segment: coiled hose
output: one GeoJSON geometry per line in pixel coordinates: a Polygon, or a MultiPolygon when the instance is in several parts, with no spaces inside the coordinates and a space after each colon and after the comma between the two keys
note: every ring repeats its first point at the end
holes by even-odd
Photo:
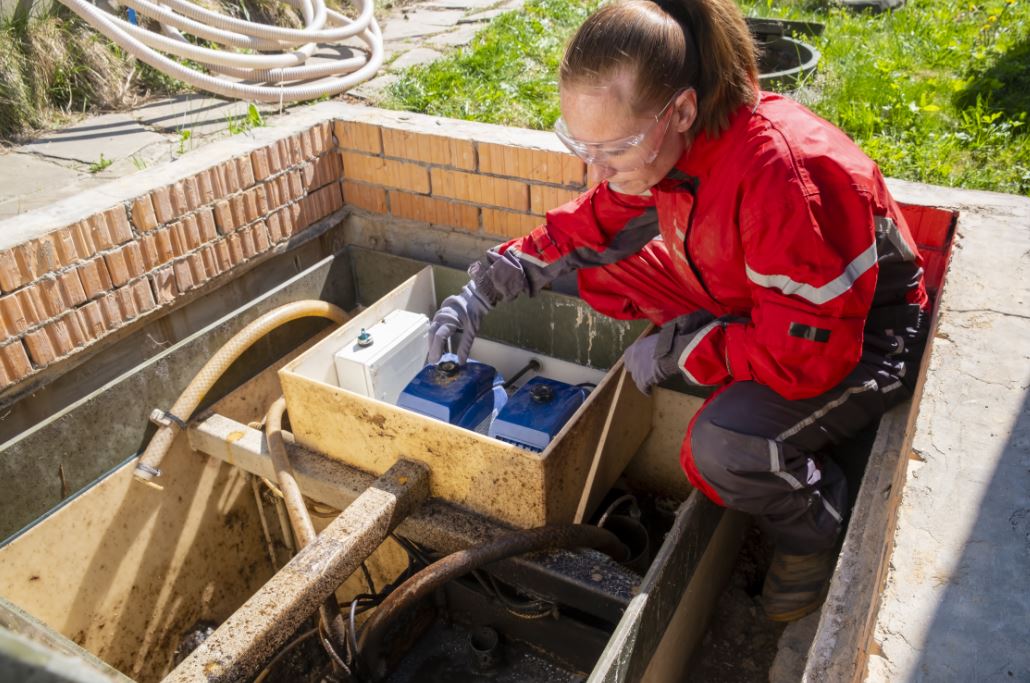
{"type": "Polygon", "coordinates": [[[337,306],[323,301],[305,300],[284,305],[266,313],[250,323],[223,345],[201,369],[176,401],[170,411],[155,411],[161,415],[155,418],[161,425],[147,446],[134,471],[134,476],[137,480],[161,488],[152,480],[160,474],[160,466],[172,443],[205,396],[231,364],[257,341],[273,330],[291,321],[306,317],[325,317],[338,324],[346,322],[347,314],[337,306]]]}
{"type": "Polygon", "coordinates": [[[266,102],[295,102],[337,94],[372,77],[382,65],[384,56],[381,32],[374,18],[373,0],[354,0],[359,15],[353,19],[326,7],[324,0],[283,0],[301,11],[305,28],[297,29],[272,26],[228,16],[205,9],[187,0],[120,0],[134,13],[153,20],[162,32],[158,33],[106,12],[86,0],[59,0],[86,22],[138,59],[169,75],[200,89],[227,97],[266,102]],[[354,36],[368,48],[365,55],[308,64],[319,43],[338,43],[354,36]],[[222,46],[214,48],[198,44],[193,41],[222,46]],[[202,70],[189,65],[185,60],[201,65],[202,70]]]}

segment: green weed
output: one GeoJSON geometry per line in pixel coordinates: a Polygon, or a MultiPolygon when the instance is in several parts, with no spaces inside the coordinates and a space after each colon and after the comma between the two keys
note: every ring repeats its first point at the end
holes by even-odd
{"type": "Polygon", "coordinates": [[[178,154],[180,156],[186,153],[187,149],[192,149],[192,131],[188,129],[183,129],[179,131],[178,154]]]}
{"type": "Polygon", "coordinates": [[[238,117],[231,116],[227,117],[227,125],[230,136],[248,132],[254,128],[265,126],[262,116],[254,103],[249,103],[246,115],[238,117]]]}
{"type": "Polygon", "coordinates": [[[113,160],[105,158],[104,154],[102,152],[98,160],[89,165],[88,169],[89,173],[94,174],[101,172],[113,164],[113,160]]]}

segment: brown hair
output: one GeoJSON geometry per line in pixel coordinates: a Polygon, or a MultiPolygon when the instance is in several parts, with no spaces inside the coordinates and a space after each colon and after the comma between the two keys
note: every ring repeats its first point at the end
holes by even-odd
{"type": "Polygon", "coordinates": [[[570,41],[560,68],[560,83],[595,83],[626,70],[635,78],[636,98],[630,105],[634,112],[648,114],[661,107],[680,89],[694,87],[698,95],[698,115],[693,128],[714,137],[728,126],[730,116],[741,105],[755,103],[758,82],[755,45],[741,12],[733,0],[627,0],[604,6],[587,19],[570,41]]]}

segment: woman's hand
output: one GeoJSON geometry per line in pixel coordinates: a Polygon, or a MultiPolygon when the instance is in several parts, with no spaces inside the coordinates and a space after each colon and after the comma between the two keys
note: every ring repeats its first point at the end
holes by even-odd
{"type": "Polygon", "coordinates": [[[462,330],[461,339],[455,352],[461,365],[465,363],[483,317],[493,307],[480,295],[474,282],[469,282],[458,294],[447,297],[443,302],[440,309],[434,314],[429,331],[429,346],[428,363],[437,363],[446,350],[446,343],[457,331],[462,330]]]}

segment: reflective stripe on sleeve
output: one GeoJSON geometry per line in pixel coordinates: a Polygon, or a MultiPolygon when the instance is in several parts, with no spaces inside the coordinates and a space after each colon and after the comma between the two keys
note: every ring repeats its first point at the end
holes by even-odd
{"type": "Polygon", "coordinates": [[[686,368],[686,362],[692,352],[712,330],[721,327],[722,323],[716,320],[703,327],[694,335],[681,354],[678,360],[678,366],[685,376],[688,381],[695,385],[702,386],[711,386],[698,381],[686,368]]]}
{"type": "Polygon", "coordinates": [[[847,265],[842,274],[824,285],[818,287],[796,281],[786,275],[762,274],[745,265],[748,279],[762,287],[779,289],[784,294],[798,296],[816,305],[821,305],[848,291],[860,277],[878,262],[875,242],[847,265]]]}

